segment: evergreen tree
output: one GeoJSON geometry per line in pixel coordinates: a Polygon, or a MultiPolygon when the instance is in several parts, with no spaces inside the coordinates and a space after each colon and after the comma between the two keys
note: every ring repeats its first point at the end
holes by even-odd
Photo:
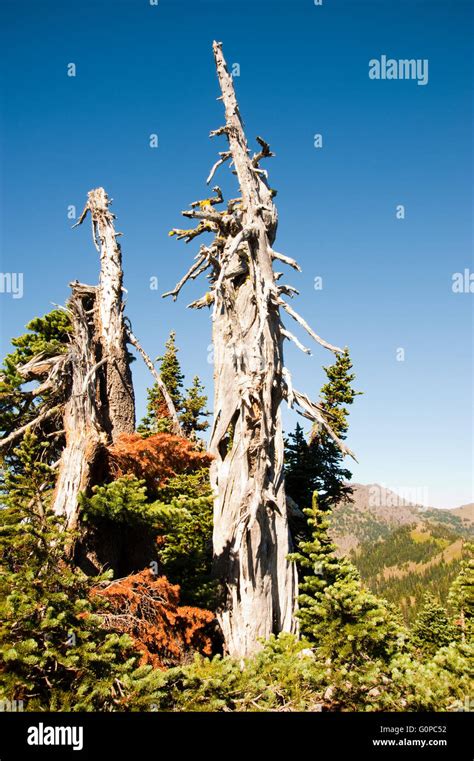
{"type": "Polygon", "coordinates": [[[312,509],[305,510],[312,534],[311,539],[301,541],[297,552],[290,556],[302,568],[302,579],[300,583],[299,609],[297,614],[301,624],[301,632],[311,641],[316,643],[320,652],[330,658],[333,663],[344,663],[346,667],[359,662],[362,654],[365,659],[380,659],[387,662],[392,654],[403,644],[405,632],[393,610],[384,600],[380,600],[362,585],[358,571],[346,557],[337,557],[335,553],[336,548],[328,533],[329,524],[328,511],[319,509],[317,496],[314,492],[312,509]]]}
{"type": "Polygon", "coordinates": [[[7,474],[0,515],[0,555],[2,559],[2,572],[0,576],[0,653],[3,664],[0,680],[0,693],[3,699],[24,701],[26,710],[116,710],[126,706],[133,684],[139,685],[149,670],[135,668],[139,656],[129,637],[108,633],[98,610],[99,600],[91,594],[93,585],[105,580],[107,576],[88,578],[67,559],[66,548],[73,538],[64,528],[60,519],[51,513],[48,504],[50,493],[42,487],[49,482],[50,468],[40,461],[44,448],[37,438],[28,433],[15,453],[19,466],[13,474],[7,474]]]}
{"type": "Polygon", "coordinates": [[[195,375],[192,386],[187,391],[186,395],[182,403],[183,411],[180,417],[183,430],[186,436],[195,438],[198,433],[206,430],[209,426],[209,421],[200,419],[206,417],[210,414],[206,409],[207,397],[204,393],[204,387],[201,383],[199,377],[195,375]]]}
{"type": "MultiPolygon", "coordinates": [[[[320,508],[327,509],[341,501],[349,501],[353,489],[346,483],[351,477],[351,472],[343,466],[343,455],[337,445],[325,429],[313,428],[309,443],[304,436],[303,429],[297,424],[295,432],[289,436],[285,451],[285,482],[287,492],[301,508],[310,505],[313,492],[318,491],[320,508]]],[[[359,394],[351,386],[355,376],[351,371],[352,365],[347,348],[337,358],[335,364],[324,368],[328,379],[321,389],[321,403],[333,430],[342,441],[346,438],[348,427],[348,410],[346,406],[352,404],[355,396],[359,394]]]]}
{"type": "Polygon", "coordinates": [[[454,615],[454,626],[457,627],[463,642],[472,641],[474,633],[474,543],[465,543],[463,550],[464,557],[461,564],[461,570],[451,586],[448,597],[448,604],[454,615]]]}
{"type": "Polygon", "coordinates": [[[432,656],[442,647],[447,645],[455,639],[455,632],[449,620],[446,610],[433,595],[427,593],[424,597],[423,605],[414,623],[412,630],[412,641],[414,645],[426,655],[432,656]]]}
{"type": "MultiPolygon", "coordinates": [[[[41,368],[37,368],[33,377],[23,375],[18,371],[34,357],[41,357],[46,368],[48,359],[59,355],[67,350],[71,325],[68,314],[64,310],[56,309],[41,317],[34,318],[26,326],[27,332],[11,341],[14,350],[6,356],[0,371],[0,431],[6,436],[37,418],[44,411],[46,403],[52,405],[61,400],[55,398],[58,391],[49,384],[42,384],[43,378],[41,368]],[[35,388],[26,385],[35,379],[40,385],[35,388]]],[[[55,418],[50,418],[37,427],[37,433],[55,445],[47,448],[49,463],[58,459],[63,441],[60,434],[61,427],[55,418]]],[[[9,448],[5,460],[10,468],[16,467],[17,461],[14,448],[9,448]]],[[[21,461],[20,469],[24,468],[24,460],[21,461]]],[[[45,461],[46,449],[41,460],[45,461]]]]}
{"type": "MultiPolygon", "coordinates": [[[[163,381],[173,402],[178,415],[183,408],[183,402],[182,391],[184,378],[177,355],[179,350],[176,346],[175,340],[176,334],[172,330],[165,346],[165,354],[157,359],[160,361],[160,374],[163,381]]],[[[150,435],[156,433],[169,433],[172,429],[171,422],[168,415],[168,409],[160,389],[156,383],[148,390],[147,412],[137,430],[143,435],[150,435]]]]}
{"type": "Polygon", "coordinates": [[[300,508],[307,506],[311,503],[311,496],[320,484],[315,465],[314,448],[310,449],[310,445],[306,439],[302,426],[297,422],[294,433],[291,433],[285,443],[285,485],[286,493],[297,503],[300,508]]]}

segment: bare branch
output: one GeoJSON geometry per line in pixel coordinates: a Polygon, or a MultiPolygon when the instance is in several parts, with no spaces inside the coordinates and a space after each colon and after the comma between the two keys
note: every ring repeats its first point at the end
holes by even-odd
{"type": "Polygon", "coordinates": [[[329,343],[316,334],[305,320],[299,315],[282,299],[278,297],[277,301],[293,319],[301,325],[311,336],[314,340],[325,348],[335,353],[342,353],[342,349],[329,343]]]}
{"type": "Polygon", "coordinates": [[[56,405],[40,414],[33,420],[14,431],[7,436],[0,440],[0,449],[4,449],[10,445],[10,444],[23,436],[28,431],[49,419],[61,411],[63,405],[56,405]]]}
{"type": "Polygon", "coordinates": [[[141,346],[133,332],[128,328],[126,330],[128,338],[131,344],[137,349],[154,378],[166,402],[172,423],[173,433],[179,436],[184,437],[184,436],[174,404],[164,383],[160,375],[156,369],[150,357],[141,346]]]}
{"type": "Polygon", "coordinates": [[[177,284],[173,290],[162,294],[162,297],[172,296],[175,302],[181,289],[188,280],[193,277],[193,273],[197,274],[196,272],[207,258],[205,254],[202,254],[199,258],[191,267],[188,271],[183,277],[177,284]]]}
{"type": "Polygon", "coordinates": [[[221,225],[223,220],[222,215],[220,212],[210,210],[203,210],[192,209],[188,210],[181,211],[182,216],[209,221],[217,225],[221,225]]]}
{"type": "Polygon", "coordinates": [[[207,292],[204,296],[199,299],[194,301],[187,305],[187,308],[201,309],[205,307],[209,307],[215,302],[215,297],[213,293],[207,292]]]}
{"type": "Polygon", "coordinates": [[[295,288],[294,287],[287,284],[282,284],[284,285],[278,286],[277,290],[278,294],[284,294],[290,297],[291,299],[295,295],[299,295],[299,291],[295,288]]]}
{"type": "Polygon", "coordinates": [[[223,152],[218,152],[221,158],[217,161],[215,163],[211,169],[210,173],[206,181],[206,185],[210,183],[218,167],[225,163],[225,162],[231,158],[231,151],[225,151],[223,152]]]}
{"type": "MultiPolygon", "coordinates": [[[[223,134],[227,134],[228,130],[228,129],[227,125],[224,125],[215,130],[211,130],[209,137],[214,137],[219,136],[223,134]]],[[[222,99],[222,98],[223,97],[219,98],[222,99]]]]}
{"type": "Polygon", "coordinates": [[[301,273],[301,268],[295,260],[285,255],[275,251],[271,249],[271,256],[273,260],[278,260],[283,262],[301,273]]]}
{"type": "Polygon", "coordinates": [[[254,167],[258,167],[259,162],[262,158],[273,157],[276,155],[270,150],[269,144],[261,137],[257,136],[256,141],[261,145],[261,149],[258,153],[254,155],[252,159],[252,163],[254,167]]]}
{"type": "Polygon", "coordinates": [[[301,408],[301,410],[297,410],[302,416],[314,421],[324,428],[337,445],[341,452],[352,457],[357,463],[357,460],[354,454],[335,433],[327,421],[325,416],[327,413],[321,406],[316,404],[309,399],[307,395],[293,389],[293,397],[296,402],[301,408]]]}
{"type": "Polygon", "coordinates": [[[173,236],[174,234],[177,238],[177,240],[185,239],[185,243],[189,243],[196,237],[206,232],[216,232],[212,222],[206,221],[201,221],[196,228],[186,229],[173,228],[168,235],[173,236]]]}
{"type": "Polygon", "coordinates": [[[310,349],[306,347],[300,342],[298,338],[293,335],[293,334],[283,327],[280,327],[280,333],[290,340],[294,342],[297,347],[306,354],[311,355],[310,349]]]}

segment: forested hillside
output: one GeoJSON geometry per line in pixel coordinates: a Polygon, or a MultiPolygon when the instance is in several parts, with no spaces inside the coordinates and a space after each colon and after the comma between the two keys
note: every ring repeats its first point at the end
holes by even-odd
{"type": "Polygon", "coordinates": [[[451,584],[459,571],[464,543],[474,538],[473,505],[466,505],[459,508],[444,510],[416,505],[377,485],[353,484],[352,503],[340,503],[333,511],[331,522],[331,534],[341,555],[348,553],[370,589],[399,606],[407,623],[413,622],[420,609],[426,592],[434,593],[445,605],[451,584]],[[379,497],[383,494],[382,505],[379,497]]]}

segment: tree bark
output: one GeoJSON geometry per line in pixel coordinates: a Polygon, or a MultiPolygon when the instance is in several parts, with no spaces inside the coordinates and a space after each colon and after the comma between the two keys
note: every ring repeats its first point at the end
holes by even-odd
{"type": "Polygon", "coordinates": [[[209,448],[215,459],[211,467],[211,480],[215,491],[213,540],[216,574],[224,585],[226,598],[219,617],[228,652],[235,656],[247,656],[259,647],[258,638],[268,638],[272,633],[296,631],[294,612],[297,590],[296,567],[286,559],[291,549],[287,517],[283,475],[283,441],[280,411],[282,396],[282,340],[278,307],[271,300],[274,279],[271,250],[277,227],[277,214],[270,191],[250,159],[231,77],[227,70],[220,44],[214,42],[214,53],[226,118],[225,129],[242,196],[241,243],[236,245],[235,237],[227,240],[222,259],[223,263],[219,278],[221,282],[215,293],[213,332],[215,392],[214,397],[215,422],[209,448]],[[238,253],[246,260],[249,272],[244,282],[225,276],[225,268],[232,272],[232,261],[238,253]]]}
{"type": "Polygon", "coordinates": [[[282,273],[273,272],[273,261],[278,260],[295,269],[300,269],[295,260],[272,249],[277,227],[277,212],[273,202],[274,191],[268,186],[266,171],[260,168],[260,160],[273,156],[267,143],[258,136],[259,152],[250,157],[231,77],[227,70],[220,43],[214,42],[213,49],[226,117],[224,126],[211,132],[211,136],[226,135],[230,149],[221,152],[208,177],[209,183],[219,166],[231,159],[239,184],[241,197],[228,200],[226,211],[217,211],[214,207],[224,202],[219,186],[212,188],[216,196],[191,203],[191,208],[181,213],[186,217],[198,220],[198,225],[190,230],[174,228],[170,234],[189,243],[202,233],[215,232],[212,244],[200,246],[195,262],[169,295],[176,299],[185,282],[209,270],[210,287],[207,293],[188,306],[198,309],[208,306],[213,309],[214,393],[214,423],[209,447],[214,459],[211,469],[211,479],[214,491],[214,568],[223,590],[223,602],[218,614],[228,652],[235,656],[247,656],[259,647],[259,639],[281,632],[295,632],[297,628],[294,615],[297,596],[297,568],[287,560],[291,547],[283,475],[283,442],[280,407],[283,398],[301,414],[325,429],[345,453],[351,453],[334,433],[321,406],[293,388],[290,373],[283,363],[283,340],[291,340],[306,353],[311,353],[282,324],[280,306],[323,347],[337,353],[341,350],[321,338],[281,297],[298,293],[291,285],[278,283],[282,273]]]}
{"type": "Polygon", "coordinates": [[[91,215],[94,237],[100,256],[100,275],[97,293],[97,328],[101,346],[101,356],[105,361],[101,375],[103,379],[102,398],[102,410],[104,426],[113,443],[121,433],[133,433],[135,429],[135,402],[130,367],[130,359],[126,344],[126,330],[123,317],[123,275],[121,250],[113,224],[115,217],[109,210],[110,200],[102,187],[90,192],[87,207],[91,215]]]}
{"type": "Polygon", "coordinates": [[[91,216],[94,242],[100,254],[100,279],[97,287],[72,282],[72,296],[69,303],[72,321],[72,335],[68,366],[70,374],[64,411],[64,427],[66,435],[66,445],[61,457],[53,504],[55,514],[66,516],[68,528],[76,527],[78,520],[78,496],[80,492],[86,492],[101,479],[100,465],[106,446],[116,441],[120,433],[133,433],[135,425],[135,408],[129,356],[126,343],[126,330],[123,317],[122,285],[123,279],[121,253],[113,223],[114,216],[109,210],[110,201],[102,187],[89,192],[86,206],[77,224],[81,224],[89,212],[91,216]]]}
{"type": "Polygon", "coordinates": [[[96,482],[95,471],[101,448],[107,444],[107,435],[101,423],[98,370],[96,358],[99,350],[99,343],[96,333],[94,316],[97,308],[96,288],[90,287],[89,293],[82,292],[72,284],[73,292],[68,304],[72,321],[71,345],[66,369],[69,375],[66,381],[66,399],[63,415],[63,424],[67,444],[62,452],[54,495],[53,508],[56,514],[65,516],[68,528],[76,528],[78,521],[78,496],[80,492],[87,492],[90,486],[96,482]]]}

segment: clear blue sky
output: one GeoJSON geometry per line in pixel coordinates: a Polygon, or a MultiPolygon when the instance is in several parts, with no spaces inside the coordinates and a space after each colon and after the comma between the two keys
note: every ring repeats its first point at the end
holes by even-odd
{"type": "MultiPolygon", "coordinates": [[[[472,266],[472,3],[460,1],[326,0],[320,8],[310,0],[207,0],[160,0],[157,7],[144,0],[2,0],[1,272],[24,272],[24,299],[0,293],[2,353],[31,317],[49,311],[52,302],[65,303],[71,278],[95,283],[99,261],[87,226],[71,231],[66,208],[73,203],[81,211],[89,189],[103,185],[112,197],[122,239],[129,314],[141,342],[153,356],[159,355],[170,329],[176,329],[182,364],[189,381],[198,372],[212,396],[212,366],[207,362],[211,328],[208,313],[186,310],[186,304],[206,291],[206,280],[188,286],[176,304],[160,298],[186,270],[197,248],[166,237],[169,228],[183,225],[179,212],[195,199],[206,197],[205,178],[225,139],[208,140],[208,132],[223,122],[211,49],[212,39],[222,39],[227,62],[241,64],[236,88],[250,143],[259,134],[269,141],[277,156],[267,163],[280,215],[277,249],[300,260],[303,274],[289,272],[287,280],[302,291],[295,306],[327,341],[350,347],[361,395],[353,406],[349,442],[360,462],[353,469],[355,480],[426,489],[429,504],[448,507],[472,501],[472,293],[452,293],[452,275],[472,266]],[[429,59],[429,82],[369,80],[368,61],[381,57],[429,59]],[[406,219],[395,219],[396,204],[406,205],[406,219]],[[313,147],[313,134],[323,133],[323,149],[313,147]],[[149,134],[159,135],[159,148],[149,148],[149,134]],[[77,77],[67,77],[67,64],[76,63],[77,77]],[[151,276],[159,277],[159,292],[149,289],[151,276]],[[314,290],[314,277],[323,276],[323,290],[314,290]],[[399,346],[405,349],[405,362],[395,359],[399,346]]],[[[297,387],[317,396],[330,355],[317,345],[309,358],[289,346],[286,358],[297,387]]],[[[133,366],[139,412],[143,412],[149,372],[137,361],[133,366]]],[[[220,169],[215,181],[235,195],[227,169],[220,169]]],[[[285,430],[294,428],[295,416],[284,413],[285,430]]]]}

